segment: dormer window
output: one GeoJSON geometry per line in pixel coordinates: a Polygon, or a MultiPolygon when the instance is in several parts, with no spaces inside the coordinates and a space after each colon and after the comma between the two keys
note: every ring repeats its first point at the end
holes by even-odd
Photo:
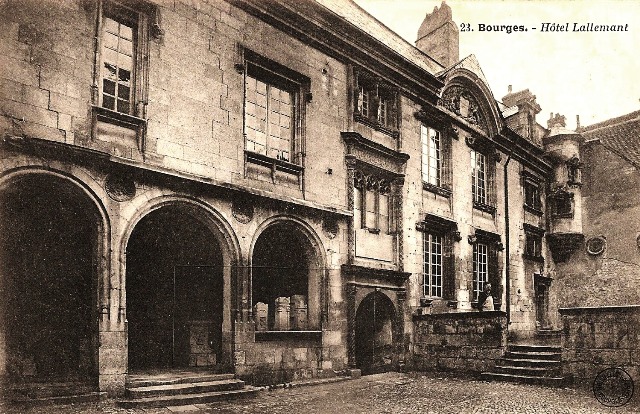
{"type": "Polygon", "coordinates": [[[399,95],[396,88],[371,75],[361,72],[357,72],[355,76],[354,119],[371,127],[395,137],[398,135],[398,124],[399,108],[398,99],[399,95]]]}

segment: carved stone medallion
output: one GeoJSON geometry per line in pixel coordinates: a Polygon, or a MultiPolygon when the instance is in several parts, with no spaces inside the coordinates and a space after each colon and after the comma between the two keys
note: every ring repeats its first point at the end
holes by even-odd
{"type": "Polygon", "coordinates": [[[107,175],[104,186],[109,197],[115,201],[121,202],[130,200],[135,197],[136,191],[135,183],[131,176],[123,172],[114,172],[107,175]]]}
{"type": "Polygon", "coordinates": [[[235,219],[241,223],[246,224],[250,222],[253,218],[254,214],[254,209],[252,204],[248,198],[244,197],[237,197],[232,202],[232,214],[235,219]]]}
{"type": "Polygon", "coordinates": [[[337,236],[339,229],[338,222],[335,218],[329,217],[327,217],[323,219],[322,227],[325,234],[329,239],[333,239],[337,236]]]}

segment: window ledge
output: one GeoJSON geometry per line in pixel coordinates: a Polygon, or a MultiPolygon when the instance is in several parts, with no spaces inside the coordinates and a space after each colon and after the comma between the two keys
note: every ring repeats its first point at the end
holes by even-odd
{"type": "Polygon", "coordinates": [[[134,130],[138,130],[146,124],[147,120],[142,118],[108,109],[100,106],[92,105],[92,110],[97,120],[134,130]]]}
{"type": "Polygon", "coordinates": [[[527,254],[523,254],[523,258],[526,260],[537,262],[544,263],[545,260],[543,256],[534,256],[527,254]]]}
{"type": "Polygon", "coordinates": [[[380,229],[374,228],[368,228],[366,229],[370,232],[369,233],[375,234],[379,234],[380,233],[380,229]]]}
{"type": "Polygon", "coordinates": [[[354,118],[356,121],[368,126],[378,131],[380,131],[395,138],[399,138],[399,130],[385,126],[376,120],[373,120],[358,113],[354,113],[354,118]]]}
{"type": "Polygon", "coordinates": [[[453,191],[449,189],[441,186],[439,186],[426,182],[423,181],[423,190],[425,190],[447,198],[451,196],[453,191]]]}
{"type": "Polygon", "coordinates": [[[571,213],[552,213],[552,217],[553,219],[568,218],[572,218],[574,217],[574,213],[573,212],[571,213]]]}
{"type": "Polygon", "coordinates": [[[524,205],[524,209],[528,212],[538,216],[542,216],[543,215],[543,211],[538,207],[532,206],[525,204],[524,205]]]}
{"type": "Polygon", "coordinates": [[[313,331],[255,331],[255,342],[282,341],[296,340],[301,341],[309,341],[322,342],[322,331],[313,331]]]}
{"type": "Polygon", "coordinates": [[[475,201],[473,203],[473,207],[478,210],[488,213],[492,215],[496,212],[496,207],[483,203],[475,201]]]}
{"type": "Polygon", "coordinates": [[[304,171],[304,167],[287,161],[275,159],[266,155],[260,154],[249,150],[245,150],[246,161],[252,163],[270,167],[273,169],[295,175],[299,175],[304,171]]]}

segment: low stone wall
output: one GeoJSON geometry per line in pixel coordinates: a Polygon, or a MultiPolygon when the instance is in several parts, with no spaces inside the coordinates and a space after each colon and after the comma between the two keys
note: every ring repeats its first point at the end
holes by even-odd
{"type": "Polygon", "coordinates": [[[628,373],[636,384],[640,384],[640,306],[606,306],[602,307],[565,308],[559,310],[563,323],[562,344],[563,374],[573,376],[575,386],[591,387],[597,374],[605,369],[613,367],[620,367],[628,373]]]}
{"type": "Polygon", "coordinates": [[[497,361],[503,354],[507,340],[507,334],[506,313],[501,311],[490,311],[486,312],[467,312],[436,314],[413,315],[414,331],[414,336],[411,368],[415,370],[440,370],[478,373],[492,369],[497,361]]]}
{"type": "Polygon", "coordinates": [[[331,331],[270,331],[260,332],[254,330],[254,322],[244,323],[236,322],[236,340],[234,352],[234,358],[235,372],[238,377],[253,385],[273,385],[314,378],[323,378],[335,376],[337,370],[342,370],[347,367],[340,363],[343,358],[333,357],[332,347],[327,344],[331,331]]]}

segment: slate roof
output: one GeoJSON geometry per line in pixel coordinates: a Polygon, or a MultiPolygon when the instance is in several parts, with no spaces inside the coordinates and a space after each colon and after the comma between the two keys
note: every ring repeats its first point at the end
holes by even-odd
{"type": "Polygon", "coordinates": [[[389,28],[351,0],[314,0],[320,4],[351,24],[359,28],[386,46],[397,52],[410,62],[430,73],[434,74],[442,70],[442,66],[429,56],[421,51],[389,28]]]}
{"type": "Polygon", "coordinates": [[[587,141],[600,141],[602,145],[629,162],[640,170],[640,110],[629,114],[614,118],[582,128],[579,131],[587,141]]]}

